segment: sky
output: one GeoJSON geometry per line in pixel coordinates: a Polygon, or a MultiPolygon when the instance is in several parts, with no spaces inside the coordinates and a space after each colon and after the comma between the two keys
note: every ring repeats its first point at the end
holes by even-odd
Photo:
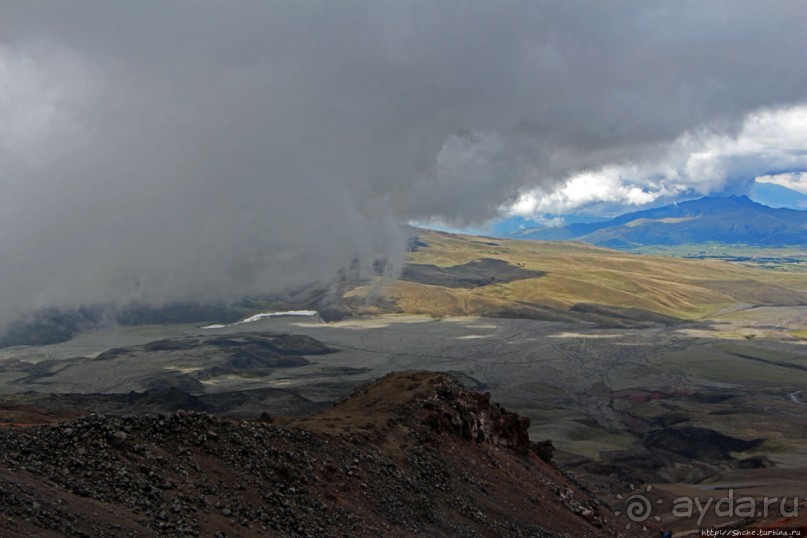
{"type": "Polygon", "coordinates": [[[326,280],[355,259],[366,274],[377,256],[387,256],[393,269],[403,261],[407,222],[435,221],[470,227],[501,215],[565,211],[603,202],[634,205],[693,191],[704,194],[745,189],[755,176],[803,187],[807,168],[807,70],[805,66],[807,4],[801,1],[742,2],[570,1],[429,2],[141,0],[134,2],[0,0],[0,315],[0,323],[44,307],[229,299],[326,280]]]}

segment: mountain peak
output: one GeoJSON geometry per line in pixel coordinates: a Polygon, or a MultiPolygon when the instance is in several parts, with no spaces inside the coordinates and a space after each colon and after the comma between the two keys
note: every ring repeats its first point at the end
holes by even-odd
{"type": "Polygon", "coordinates": [[[528,239],[565,239],[582,241],[605,247],[626,249],[649,245],[668,245],[710,242],[772,246],[802,245],[807,244],[807,211],[769,207],[756,202],[745,195],[734,194],[726,196],[712,196],[674,203],[660,207],[625,214],[603,222],[568,226],[558,229],[541,229],[520,237],[528,239]]]}

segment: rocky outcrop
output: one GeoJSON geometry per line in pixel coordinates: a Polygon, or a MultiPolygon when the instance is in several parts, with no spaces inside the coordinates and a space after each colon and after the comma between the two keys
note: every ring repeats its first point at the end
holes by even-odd
{"type": "Polygon", "coordinates": [[[423,406],[428,412],[425,422],[435,431],[452,433],[460,436],[464,439],[480,443],[489,443],[495,446],[508,448],[524,456],[530,450],[529,429],[530,422],[529,418],[508,411],[496,403],[492,403],[490,393],[481,394],[468,390],[446,375],[437,387],[433,396],[423,402],[423,406]]]}

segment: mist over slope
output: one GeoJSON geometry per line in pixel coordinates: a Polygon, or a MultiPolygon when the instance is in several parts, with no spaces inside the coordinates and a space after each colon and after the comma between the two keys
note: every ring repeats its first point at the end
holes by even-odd
{"type": "Polygon", "coordinates": [[[145,1],[100,5],[87,0],[49,5],[13,0],[4,2],[0,30],[0,231],[0,323],[46,307],[73,308],[85,305],[231,300],[253,293],[285,290],[314,280],[324,281],[354,262],[363,274],[371,274],[376,255],[385,255],[391,274],[400,269],[406,242],[398,223],[435,217],[454,223],[482,221],[530,188],[552,188],[574,173],[614,162],[651,160],[688,131],[732,136],[750,112],[795,106],[803,101],[807,73],[801,68],[805,46],[804,7],[801,3],[702,5],[629,2],[616,7],[595,2],[545,3],[381,5],[369,2],[331,3],[145,1]]]}
{"type": "Polygon", "coordinates": [[[807,305],[803,273],[797,265],[773,270],[713,260],[683,259],[626,253],[577,242],[552,242],[489,238],[409,228],[409,251],[398,278],[391,278],[381,258],[367,277],[347,271],[324,283],[312,282],[284,293],[258,295],[231,306],[188,302],[153,308],[142,305],[116,309],[107,307],[43,310],[36,315],[13,322],[0,337],[0,347],[20,345],[43,345],[68,340],[85,330],[112,325],[130,326],[178,323],[198,327],[212,323],[231,323],[262,311],[312,310],[324,321],[388,313],[410,313],[436,316],[481,316],[564,321],[583,320],[609,326],[639,326],[707,318],[720,309],[734,305],[807,305]]]}

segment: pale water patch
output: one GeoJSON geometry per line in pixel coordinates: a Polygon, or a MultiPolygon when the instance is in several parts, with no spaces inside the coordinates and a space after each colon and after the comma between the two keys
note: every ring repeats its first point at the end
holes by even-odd
{"type": "Polygon", "coordinates": [[[473,334],[471,335],[460,336],[456,338],[459,339],[482,339],[489,338],[492,336],[490,335],[485,335],[473,334]]]}
{"type": "Polygon", "coordinates": [[[496,329],[497,325],[490,323],[486,323],[478,316],[451,316],[442,318],[441,322],[447,322],[459,324],[469,328],[490,329],[496,329]]]}
{"type": "Polygon", "coordinates": [[[182,374],[193,374],[199,371],[201,369],[198,367],[184,367],[171,365],[167,365],[162,368],[168,371],[181,373],[182,374]]]}
{"type": "MultiPolygon", "coordinates": [[[[328,324],[330,328],[339,329],[352,329],[356,330],[388,328],[395,325],[412,324],[434,324],[438,323],[432,317],[424,315],[411,315],[389,314],[377,316],[353,318],[328,324]]],[[[313,326],[305,323],[296,323],[295,325],[300,327],[313,326]]],[[[318,323],[316,327],[322,327],[318,323]]]]}
{"type": "Polygon", "coordinates": [[[560,333],[547,335],[552,338],[586,338],[591,339],[614,338],[618,338],[624,335],[616,334],[605,334],[587,333],[589,334],[570,332],[564,332],[560,333]]]}
{"type": "Polygon", "coordinates": [[[285,316],[303,316],[310,317],[319,315],[317,311],[309,310],[295,310],[293,311],[269,312],[256,314],[244,319],[228,325],[222,324],[214,324],[202,327],[202,329],[219,329],[243,324],[256,322],[266,318],[285,316]]]}

